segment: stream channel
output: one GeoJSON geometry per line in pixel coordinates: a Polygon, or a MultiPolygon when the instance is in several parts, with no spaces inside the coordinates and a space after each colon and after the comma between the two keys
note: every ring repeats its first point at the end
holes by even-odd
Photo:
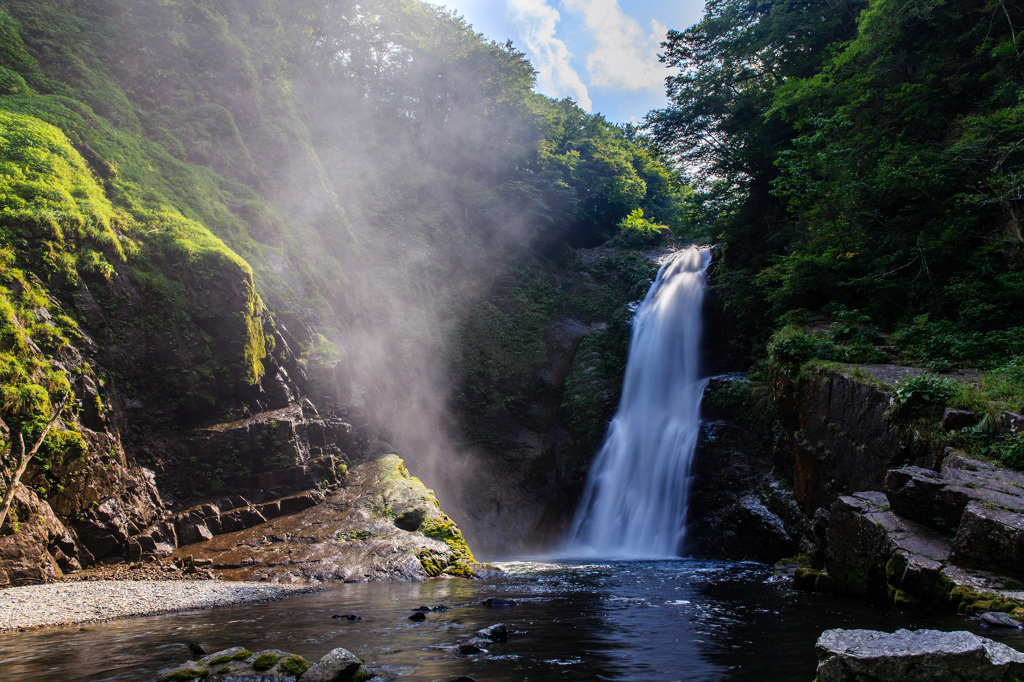
{"type": "Polygon", "coordinates": [[[797,592],[785,584],[771,581],[771,567],[755,563],[713,562],[680,559],[645,562],[516,562],[500,564],[509,575],[488,581],[434,580],[423,583],[372,583],[328,585],[324,591],[273,602],[0,635],[0,680],[149,680],[161,669],[189,660],[188,642],[199,642],[210,652],[239,645],[253,650],[279,648],[316,660],[335,647],[345,647],[358,655],[386,679],[429,681],[465,674],[484,682],[535,680],[813,680],[816,663],[814,645],[822,630],[838,627],[893,631],[902,627],[973,631],[1024,650],[1024,634],[981,630],[977,622],[939,613],[902,614],[855,599],[797,592]],[[460,657],[455,646],[477,630],[502,621],[512,632],[507,643],[493,645],[487,654],[460,657]],[[428,613],[424,623],[408,621],[414,608],[444,604],[448,610],[428,613]],[[489,596],[517,600],[515,607],[489,607],[480,603],[489,596]],[[334,615],[358,614],[362,620],[352,622],[334,615]]]}

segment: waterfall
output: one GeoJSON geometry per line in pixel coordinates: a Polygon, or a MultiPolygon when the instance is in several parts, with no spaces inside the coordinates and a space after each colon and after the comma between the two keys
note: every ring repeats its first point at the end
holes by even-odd
{"type": "Polygon", "coordinates": [[[608,429],[603,446],[596,457],[565,548],[567,553],[614,558],[649,558],[678,556],[685,530],[689,470],[698,437],[701,399],[706,382],[701,378],[699,366],[705,274],[711,250],[692,248],[676,253],[664,262],[653,285],[635,314],[620,406],[608,429]]]}

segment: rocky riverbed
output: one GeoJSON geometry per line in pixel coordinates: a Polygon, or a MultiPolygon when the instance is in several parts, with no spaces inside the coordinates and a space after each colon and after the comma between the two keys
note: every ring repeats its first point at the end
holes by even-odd
{"type": "Polygon", "coordinates": [[[109,580],[73,582],[16,587],[0,590],[0,632],[46,626],[67,625],[206,608],[236,604],[248,604],[266,602],[301,593],[316,591],[318,587],[244,582],[226,582],[207,580],[109,580]]]}

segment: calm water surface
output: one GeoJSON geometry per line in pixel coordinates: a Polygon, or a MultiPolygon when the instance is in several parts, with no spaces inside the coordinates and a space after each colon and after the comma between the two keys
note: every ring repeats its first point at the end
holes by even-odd
{"type": "Polygon", "coordinates": [[[271,603],[130,619],[107,623],[0,635],[0,680],[148,680],[160,669],[188,660],[187,642],[199,642],[210,652],[233,646],[285,649],[315,660],[336,646],[351,649],[385,677],[402,680],[436,680],[462,674],[486,681],[555,680],[812,680],[815,667],[814,643],[823,630],[834,627],[970,629],[1024,650],[1024,634],[999,635],[979,630],[974,622],[938,614],[901,615],[854,600],[800,593],[768,580],[771,570],[759,564],[680,560],[650,562],[574,563],[519,562],[502,564],[510,576],[492,581],[436,580],[418,584],[386,583],[334,585],[321,592],[271,603]],[[507,644],[495,644],[487,655],[461,657],[454,647],[477,629],[503,621],[513,631],[507,644]],[[450,610],[428,614],[423,624],[407,621],[412,608],[447,604],[450,610]],[[479,603],[488,596],[517,599],[515,607],[489,608],[479,603]],[[351,613],[363,617],[356,622],[331,617],[351,613]]]}

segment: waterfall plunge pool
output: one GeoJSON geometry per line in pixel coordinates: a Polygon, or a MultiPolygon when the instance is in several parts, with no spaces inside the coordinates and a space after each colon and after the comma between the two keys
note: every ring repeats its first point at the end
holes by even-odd
{"type": "Polygon", "coordinates": [[[360,656],[386,679],[425,681],[467,675],[484,682],[536,680],[813,680],[816,663],[813,643],[824,629],[858,627],[890,631],[902,628],[968,629],[1024,650],[1024,633],[981,630],[976,622],[940,613],[903,614],[854,599],[802,593],[770,580],[771,568],[761,564],[683,560],[603,562],[514,562],[502,564],[509,576],[487,581],[434,580],[423,583],[373,583],[328,585],[324,591],[265,604],[238,606],[0,635],[0,680],[149,680],[161,669],[189,659],[188,642],[198,642],[210,652],[234,646],[284,649],[315,660],[335,647],[345,647],[360,656]],[[494,645],[487,654],[460,656],[455,646],[477,630],[502,621],[511,631],[508,643],[494,645]],[[450,609],[427,614],[425,623],[409,622],[413,608],[440,604],[450,609]],[[479,603],[490,596],[517,600],[517,607],[491,608],[479,603]],[[361,622],[331,617],[357,613],[361,622]]]}

